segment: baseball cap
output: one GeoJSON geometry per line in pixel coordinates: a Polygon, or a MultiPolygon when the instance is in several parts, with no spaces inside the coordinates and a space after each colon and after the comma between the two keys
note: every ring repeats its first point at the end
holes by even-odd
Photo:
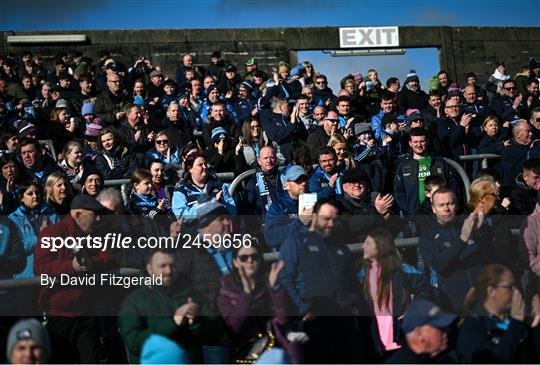
{"type": "Polygon", "coordinates": [[[430,325],[437,328],[443,329],[451,325],[457,317],[456,315],[444,312],[443,312],[441,308],[434,303],[423,299],[419,299],[412,301],[404,314],[402,325],[402,327],[405,333],[409,333],[419,326],[430,325]]]}
{"type": "Polygon", "coordinates": [[[305,170],[301,166],[297,165],[292,165],[292,166],[288,168],[286,172],[284,177],[286,182],[287,181],[297,181],[300,177],[304,176],[308,177],[308,176],[305,170]]]}
{"type": "Polygon", "coordinates": [[[71,204],[71,209],[83,209],[93,211],[98,213],[105,211],[104,206],[99,203],[96,199],[88,195],[78,195],[74,197],[74,198],[71,204]]]}

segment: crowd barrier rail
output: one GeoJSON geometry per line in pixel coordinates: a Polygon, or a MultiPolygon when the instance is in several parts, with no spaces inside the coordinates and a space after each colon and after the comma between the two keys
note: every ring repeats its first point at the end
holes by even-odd
{"type": "MultiPolygon", "coordinates": [[[[21,289],[22,288],[35,287],[40,285],[40,277],[32,277],[34,278],[16,279],[8,279],[0,280],[0,291],[5,290],[21,289]]],[[[417,247],[419,242],[419,237],[411,237],[413,238],[397,239],[394,241],[397,248],[410,248],[417,247]]],[[[112,272],[125,276],[136,276],[141,274],[141,270],[132,268],[120,268],[121,269],[112,272]]],[[[354,256],[359,255],[362,251],[362,247],[363,243],[348,244],[348,246],[354,256]]],[[[264,253],[263,258],[265,262],[272,262],[277,260],[279,253],[277,252],[272,252],[268,253],[264,253]]],[[[517,229],[512,229],[511,232],[513,236],[519,236],[521,230],[517,229]]]]}

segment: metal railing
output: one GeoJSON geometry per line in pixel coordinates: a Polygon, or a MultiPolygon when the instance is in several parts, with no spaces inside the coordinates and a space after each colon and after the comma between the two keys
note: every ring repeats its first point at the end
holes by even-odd
{"type": "MultiPolygon", "coordinates": [[[[40,277],[32,277],[34,278],[16,279],[8,279],[0,280],[0,290],[15,289],[39,286],[40,284],[40,277]]],[[[419,241],[419,237],[411,237],[413,238],[397,239],[394,241],[397,248],[409,248],[418,246],[419,241]]],[[[119,271],[120,275],[129,276],[135,276],[141,274],[141,270],[132,268],[120,268],[119,271]]],[[[353,244],[349,244],[348,247],[353,255],[359,255],[362,251],[362,247],[363,243],[355,243],[353,244]]],[[[272,262],[277,260],[279,253],[277,252],[273,252],[269,253],[264,253],[263,258],[265,262],[272,262]]],[[[511,232],[513,236],[519,236],[521,230],[517,229],[512,229],[511,232]]]]}
{"type": "Polygon", "coordinates": [[[500,155],[494,154],[476,154],[472,155],[465,155],[459,156],[460,161],[474,161],[481,160],[481,168],[488,168],[488,160],[493,159],[500,159],[501,157],[500,155]]]}

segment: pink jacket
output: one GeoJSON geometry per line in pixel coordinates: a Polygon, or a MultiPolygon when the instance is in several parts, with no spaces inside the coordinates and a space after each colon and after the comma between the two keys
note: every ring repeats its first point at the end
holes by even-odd
{"type": "Polygon", "coordinates": [[[534,211],[526,218],[523,231],[523,239],[526,245],[528,251],[530,267],[534,273],[538,276],[540,276],[540,203],[537,203],[534,211]]]}

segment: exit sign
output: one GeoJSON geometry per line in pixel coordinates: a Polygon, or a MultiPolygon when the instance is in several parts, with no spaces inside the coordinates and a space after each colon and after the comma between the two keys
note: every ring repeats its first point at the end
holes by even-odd
{"type": "Polygon", "coordinates": [[[371,48],[394,47],[399,47],[399,38],[398,27],[348,27],[346,28],[339,28],[340,46],[342,48],[371,48]]]}

